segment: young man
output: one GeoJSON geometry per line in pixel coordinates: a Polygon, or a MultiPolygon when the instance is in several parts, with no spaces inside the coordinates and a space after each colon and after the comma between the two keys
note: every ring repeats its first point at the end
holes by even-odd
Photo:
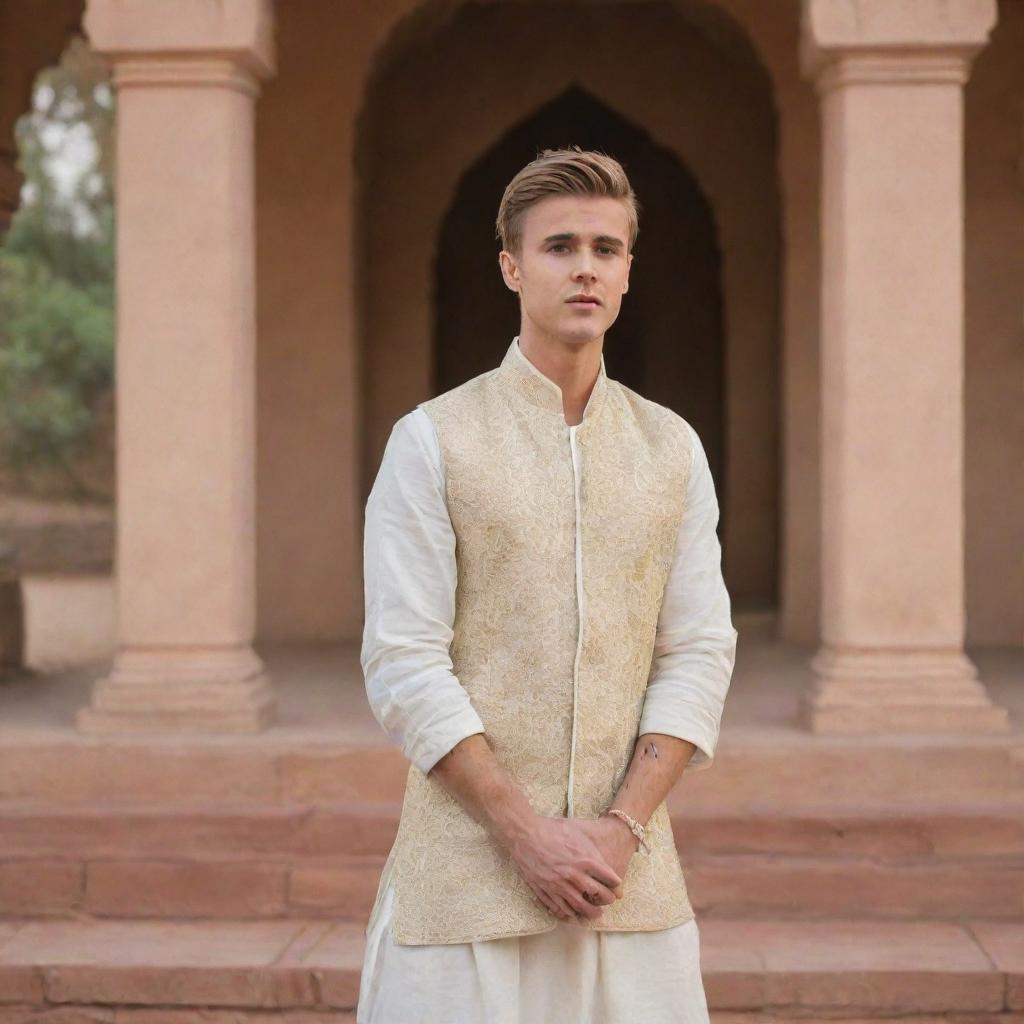
{"type": "Polygon", "coordinates": [[[621,164],[604,154],[573,149],[546,151],[517,174],[503,195],[497,220],[502,278],[520,298],[521,326],[498,367],[418,406],[396,422],[366,507],[364,562],[366,613],[361,659],[372,712],[410,761],[401,820],[370,917],[357,1018],[358,1024],[630,1024],[635,1021],[708,1024],[697,932],[664,800],[685,769],[706,769],[713,759],[737,646],[717,537],[718,505],[703,446],[685,419],[605,376],[603,343],[628,287],[638,220],[636,199],[621,164]]]}

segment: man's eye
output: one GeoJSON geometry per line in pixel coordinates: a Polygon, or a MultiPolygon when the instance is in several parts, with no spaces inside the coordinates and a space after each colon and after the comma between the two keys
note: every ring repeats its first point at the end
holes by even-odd
{"type": "Polygon", "coordinates": [[[550,247],[552,248],[549,251],[564,250],[567,248],[564,244],[558,243],[550,247]]]}
{"type": "Polygon", "coordinates": [[[611,247],[604,246],[599,247],[599,251],[609,254],[614,254],[614,251],[611,247]]]}

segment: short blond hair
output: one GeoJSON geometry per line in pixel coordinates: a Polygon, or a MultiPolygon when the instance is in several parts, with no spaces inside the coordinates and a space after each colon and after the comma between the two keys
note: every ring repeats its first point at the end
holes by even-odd
{"type": "Polygon", "coordinates": [[[522,219],[526,210],[541,199],[556,195],[605,196],[623,201],[627,210],[629,225],[628,251],[632,250],[637,239],[640,206],[623,167],[615,158],[597,151],[585,151],[576,146],[568,148],[546,149],[516,174],[506,188],[500,203],[496,224],[496,236],[506,251],[519,255],[522,241],[522,219]]]}

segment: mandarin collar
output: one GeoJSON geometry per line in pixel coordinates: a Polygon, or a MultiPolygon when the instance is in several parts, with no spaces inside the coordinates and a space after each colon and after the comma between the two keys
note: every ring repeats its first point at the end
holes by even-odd
{"type": "MultiPolygon", "coordinates": [[[[565,425],[563,400],[561,388],[530,361],[519,347],[519,335],[513,339],[499,367],[500,376],[523,398],[536,407],[558,415],[565,425]]],[[[607,389],[607,379],[604,356],[602,351],[599,372],[585,408],[580,426],[596,415],[604,400],[607,389]]]]}

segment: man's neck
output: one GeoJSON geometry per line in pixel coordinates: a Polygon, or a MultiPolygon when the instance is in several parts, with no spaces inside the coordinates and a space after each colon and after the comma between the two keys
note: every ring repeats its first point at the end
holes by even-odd
{"type": "Polygon", "coordinates": [[[583,413],[600,371],[604,335],[590,341],[568,344],[530,330],[523,324],[518,343],[522,354],[542,373],[555,383],[562,390],[563,408],[566,421],[569,425],[576,425],[581,422],[583,413]]]}

